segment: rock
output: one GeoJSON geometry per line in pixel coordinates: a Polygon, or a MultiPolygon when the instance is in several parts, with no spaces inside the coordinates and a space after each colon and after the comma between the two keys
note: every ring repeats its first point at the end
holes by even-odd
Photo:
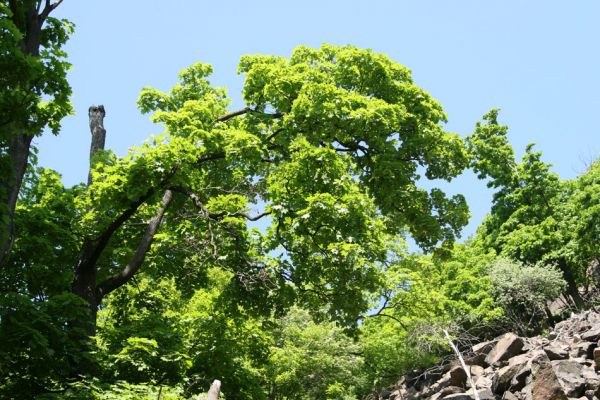
{"type": "Polygon", "coordinates": [[[456,393],[458,394],[453,394],[446,396],[441,399],[445,400],[473,400],[473,397],[470,395],[466,393],[456,393]]]}
{"type": "Polygon", "coordinates": [[[530,377],[528,385],[519,392],[521,399],[528,400],[533,400],[532,387],[532,381],[530,377]]]}
{"type": "Polygon", "coordinates": [[[465,359],[465,363],[468,365],[475,365],[483,367],[487,367],[486,361],[485,363],[486,354],[476,354],[475,356],[469,357],[465,359]]]}
{"type": "Polygon", "coordinates": [[[558,345],[552,345],[548,346],[543,348],[543,349],[547,355],[550,360],[561,360],[568,359],[569,357],[569,353],[565,348],[557,346],[558,345]]]}
{"type": "Polygon", "coordinates": [[[581,376],[585,380],[586,384],[586,388],[590,390],[596,391],[600,390],[600,376],[595,372],[593,368],[587,366],[583,368],[581,376]]]}
{"type": "MultiPolygon", "coordinates": [[[[480,400],[495,400],[495,396],[490,389],[483,389],[481,390],[477,390],[477,394],[480,400]]],[[[473,389],[471,389],[466,393],[470,395],[473,400],[475,398],[473,389]]]]}
{"type": "Polygon", "coordinates": [[[508,365],[523,365],[527,363],[532,357],[532,353],[527,353],[529,354],[524,354],[518,355],[509,359],[508,361],[508,365]]]}
{"type": "Polygon", "coordinates": [[[518,397],[514,394],[508,391],[506,391],[503,395],[502,400],[519,400],[518,397]]]}
{"type": "Polygon", "coordinates": [[[518,371],[512,379],[510,383],[510,390],[520,390],[525,387],[527,383],[527,378],[531,375],[531,370],[529,366],[525,365],[518,371]]]}
{"type": "Polygon", "coordinates": [[[479,390],[477,393],[480,400],[495,400],[495,396],[494,395],[490,389],[482,389],[484,390],[479,390]]]}
{"type": "Polygon", "coordinates": [[[595,397],[595,391],[593,390],[586,390],[584,394],[586,399],[591,400],[595,397]]]}
{"type": "Polygon", "coordinates": [[[597,326],[590,329],[589,329],[581,334],[581,339],[585,341],[592,342],[597,342],[600,338],[600,326],[597,326]]]}
{"type": "Polygon", "coordinates": [[[434,383],[430,386],[423,389],[423,397],[431,396],[434,393],[442,391],[445,388],[450,386],[461,387],[461,392],[465,390],[463,389],[466,385],[467,377],[465,372],[461,366],[454,366],[440,379],[434,383]]]}
{"type": "Polygon", "coordinates": [[[590,367],[594,366],[594,362],[593,360],[581,357],[577,357],[579,358],[570,358],[570,360],[583,365],[584,366],[590,366],[590,367]]]}
{"type": "Polygon", "coordinates": [[[598,344],[585,341],[573,345],[570,353],[571,357],[576,358],[582,357],[592,359],[593,357],[593,351],[597,346],[598,344]]]}
{"type": "Polygon", "coordinates": [[[477,354],[486,355],[493,349],[498,340],[495,339],[495,340],[483,342],[477,344],[471,347],[474,354],[479,355],[477,354]]]}
{"type": "Polygon", "coordinates": [[[466,385],[467,379],[467,375],[463,368],[460,366],[455,366],[448,372],[449,376],[449,385],[452,386],[463,387],[466,385]]]}
{"type": "Polygon", "coordinates": [[[556,375],[549,359],[545,356],[540,356],[533,360],[532,361],[532,374],[531,397],[532,400],[566,400],[567,397],[556,375]]]}
{"type": "Polygon", "coordinates": [[[524,340],[513,333],[507,333],[501,337],[492,350],[487,355],[485,360],[488,365],[492,365],[497,363],[501,361],[507,360],[512,357],[520,353],[523,348],[524,344],[524,340]]]}
{"type": "Polygon", "coordinates": [[[470,368],[470,372],[473,378],[481,376],[484,374],[484,368],[478,365],[471,365],[470,368]]]}
{"type": "Polygon", "coordinates": [[[464,393],[464,388],[455,386],[449,386],[445,388],[444,388],[439,392],[438,393],[443,397],[453,394],[464,393]]]}
{"type": "Polygon", "coordinates": [[[496,394],[501,395],[510,388],[512,380],[518,372],[522,369],[522,365],[509,365],[498,370],[492,379],[492,391],[496,394]]]}
{"type": "Polygon", "coordinates": [[[475,383],[476,388],[479,389],[491,389],[493,384],[493,382],[491,378],[484,376],[480,376],[475,383]]]}
{"type": "Polygon", "coordinates": [[[551,364],[558,379],[565,393],[568,397],[579,397],[583,395],[585,388],[585,380],[582,376],[584,366],[576,361],[570,360],[559,360],[555,361],[552,361],[551,364]]]}
{"type": "Polygon", "coordinates": [[[474,400],[476,394],[482,400],[556,400],[600,400],[600,347],[597,341],[600,337],[600,312],[585,311],[557,325],[548,337],[520,338],[512,333],[501,336],[493,341],[485,342],[473,347],[475,355],[468,358],[467,364],[474,381],[474,388],[467,381],[467,375],[457,361],[447,364],[425,374],[412,385],[410,379],[401,379],[396,386],[388,391],[378,393],[386,400],[474,400]]]}

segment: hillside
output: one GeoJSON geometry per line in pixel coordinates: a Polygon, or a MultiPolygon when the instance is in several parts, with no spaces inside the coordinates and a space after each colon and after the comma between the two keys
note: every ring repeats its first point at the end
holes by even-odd
{"type": "Polygon", "coordinates": [[[586,311],[574,315],[556,325],[548,334],[527,338],[520,337],[513,333],[507,333],[491,341],[482,342],[472,347],[471,352],[465,360],[477,392],[477,398],[466,373],[457,361],[438,368],[437,372],[421,374],[415,379],[402,378],[396,387],[382,395],[379,399],[394,400],[415,400],[420,399],[441,400],[468,400],[472,399],[489,400],[497,399],[512,400],[530,400],[597,399],[600,394],[600,349],[597,344],[600,337],[600,314],[594,311],[586,311]]]}

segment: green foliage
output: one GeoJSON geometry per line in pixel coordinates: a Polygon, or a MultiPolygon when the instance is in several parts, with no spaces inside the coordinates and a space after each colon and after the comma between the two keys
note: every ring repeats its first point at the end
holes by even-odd
{"type": "Polygon", "coordinates": [[[562,218],[559,225],[562,237],[569,241],[565,245],[554,249],[553,258],[561,256],[567,259],[569,264],[579,266],[580,270],[600,259],[600,249],[599,245],[600,231],[600,159],[596,159],[590,166],[587,171],[570,183],[565,194],[565,199],[562,203],[562,218]]]}
{"type": "Polygon", "coordinates": [[[48,1],[43,8],[40,2],[31,0],[23,1],[12,1],[2,0],[0,4],[0,96],[0,190],[0,261],[4,258],[9,248],[12,234],[14,203],[30,151],[32,137],[40,135],[45,128],[49,128],[55,135],[59,132],[61,118],[72,113],[72,107],[69,101],[71,89],[66,79],[67,72],[70,67],[62,47],[73,30],[73,25],[67,21],[50,17],[44,12],[55,8],[48,1]]]}
{"type": "Polygon", "coordinates": [[[60,127],[60,120],[73,111],[69,99],[71,89],[66,79],[66,75],[71,65],[66,61],[66,54],[62,49],[73,29],[73,24],[65,20],[48,17],[39,33],[39,48],[32,48],[36,28],[29,25],[28,17],[35,2],[29,0],[20,2],[0,1],[0,68],[3,72],[0,78],[2,93],[0,97],[0,143],[5,146],[13,134],[39,135],[47,125],[56,134],[60,127]]]}
{"type": "Polygon", "coordinates": [[[501,256],[532,265],[540,263],[556,265],[561,271],[568,284],[567,288],[570,296],[577,305],[582,305],[582,301],[577,289],[577,284],[583,282],[588,261],[577,262],[569,250],[569,244],[578,241],[573,237],[576,214],[585,213],[581,208],[574,209],[572,205],[572,184],[566,181],[561,181],[558,176],[550,171],[551,165],[541,161],[541,153],[532,151],[534,145],[528,145],[521,162],[517,164],[514,159],[512,148],[506,138],[508,127],[497,124],[497,111],[492,111],[485,116],[486,124],[477,124],[475,131],[467,140],[471,155],[471,164],[481,178],[489,178],[488,186],[499,188],[494,195],[491,213],[487,216],[479,230],[477,240],[483,248],[493,250],[501,256]]]}
{"type": "Polygon", "coordinates": [[[492,263],[489,269],[489,274],[492,285],[492,292],[498,305],[504,309],[505,315],[514,327],[523,333],[534,331],[543,324],[547,316],[545,312],[547,302],[555,299],[562,293],[566,286],[561,271],[551,266],[541,266],[523,265],[518,262],[500,258],[492,263]]]}
{"type": "Polygon", "coordinates": [[[182,300],[181,296],[172,280],[165,279],[157,282],[147,279],[142,279],[118,292],[107,300],[105,309],[100,312],[99,318],[100,322],[98,336],[100,353],[105,359],[105,369],[110,370],[111,377],[131,383],[166,384],[174,384],[180,381],[189,364],[189,357],[185,354],[184,337],[181,327],[180,316],[177,312],[182,300]]]}
{"type": "Polygon", "coordinates": [[[366,319],[361,329],[361,339],[366,363],[370,366],[373,380],[376,386],[392,384],[401,375],[414,369],[429,366],[449,351],[441,329],[448,329],[459,335],[468,330],[471,335],[485,335],[487,329],[500,319],[503,313],[492,297],[492,285],[487,274],[487,266],[495,257],[470,243],[466,245],[455,245],[449,258],[441,258],[415,254],[399,258],[387,271],[388,282],[383,294],[383,300],[372,317],[366,319]]]}
{"type": "MultiPolygon", "coordinates": [[[[387,222],[397,228],[407,227],[417,242],[430,250],[439,242],[450,242],[466,222],[468,213],[464,199],[459,195],[448,200],[439,190],[429,193],[417,187],[417,167],[422,166],[428,179],[450,179],[460,173],[467,164],[467,156],[462,140],[456,135],[444,132],[440,124],[446,118],[441,106],[426,93],[414,84],[408,70],[385,56],[350,46],[340,47],[324,45],[319,49],[297,47],[289,60],[281,57],[259,56],[242,56],[239,71],[246,74],[244,97],[249,105],[259,111],[274,109],[284,118],[264,121],[270,137],[274,132],[273,145],[287,147],[299,133],[312,146],[333,149],[338,157],[347,153],[355,166],[353,173],[368,190],[379,210],[391,219],[387,222]]],[[[303,197],[301,192],[289,192],[297,197],[303,197]]],[[[272,152],[279,157],[287,155],[272,152]]]]}
{"type": "Polygon", "coordinates": [[[3,344],[0,350],[0,393],[8,398],[25,399],[51,391],[63,390],[82,365],[94,365],[93,357],[88,353],[89,345],[86,341],[83,332],[78,332],[70,327],[77,321],[86,317],[87,307],[79,297],[69,293],[63,293],[50,296],[44,301],[33,301],[25,296],[16,294],[2,294],[0,310],[0,338],[3,344]]]}
{"type": "Polygon", "coordinates": [[[346,336],[342,328],[332,323],[315,323],[306,311],[295,308],[279,322],[274,334],[274,342],[266,369],[269,399],[356,399],[358,394],[367,387],[365,366],[360,353],[360,347],[350,337],[346,336]]]}
{"type": "Polygon", "coordinates": [[[319,49],[297,47],[289,58],[255,55],[243,57],[238,70],[246,76],[243,93],[247,108],[228,115],[226,90],[209,85],[210,66],[198,63],[182,71],[178,82],[168,93],[145,87],[138,100],[140,109],[166,130],[121,158],[109,151],[98,152],[92,161],[92,185],[64,189],[56,172],[40,169],[30,171],[16,212],[17,239],[1,281],[0,340],[11,345],[0,352],[4,382],[0,394],[13,397],[118,398],[163,398],[185,398],[203,393],[214,379],[220,379],[228,399],[348,399],[362,396],[371,388],[389,384],[404,372],[436,362],[448,351],[441,328],[484,336],[504,316],[539,316],[544,302],[563,289],[558,271],[499,261],[487,272],[497,254],[532,264],[541,260],[577,275],[585,264],[598,257],[598,162],[576,181],[562,182],[530,147],[519,164],[494,111],[487,114],[466,143],[442,128],[446,117],[440,105],[414,83],[408,70],[385,56],[353,47],[324,45],[319,49]],[[497,190],[492,211],[472,243],[451,246],[469,216],[463,196],[448,197],[438,188],[427,191],[419,187],[420,177],[451,180],[469,164],[497,190]],[[79,265],[94,257],[92,291],[100,305],[94,347],[79,328],[97,305],[84,303],[71,292],[79,265]],[[167,190],[174,196],[143,254],[141,268],[110,291],[104,283],[129,271],[167,190]],[[429,255],[406,255],[402,240],[409,233],[429,255]],[[73,379],[83,371],[94,371],[94,378],[73,379]],[[81,257],[93,245],[100,249],[86,260],[81,257]],[[260,230],[248,222],[267,217],[260,230]],[[19,394],[18,387],[32,388],[19,394]]]}

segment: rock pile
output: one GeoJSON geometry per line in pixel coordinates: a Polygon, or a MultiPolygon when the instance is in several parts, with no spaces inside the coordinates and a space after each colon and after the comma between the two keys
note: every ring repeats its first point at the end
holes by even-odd
{"type": "Polygon", "coordinates": [[[480,400],[565,400],[569,399],[592,400],[600,400],[600,346],[600,314],[592,311],[586,311],[559,323],[548,335],[529,338],[522,338],[512,333],[508,333],[491,341],[478,344],[473,346],[471,355],[465,360],[476,387],[471,387],[466,373],[458,363],[450,365],[439,379],[430,379],[417,385],[409,385],[406,379],[402,379],[397,386],[383,397],[388,400],[475,400],[475,390],[480,400]]]}

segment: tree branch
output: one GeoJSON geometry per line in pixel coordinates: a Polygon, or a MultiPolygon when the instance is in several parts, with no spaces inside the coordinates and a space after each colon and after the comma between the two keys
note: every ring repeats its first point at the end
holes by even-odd
{"type": "Polygon", "coordinates": [[[220,152],[211,153],[198,158],[197,163],[200,164],[204,162],[209,161],[225,158],[226,155],[224,151],[218,151],[220,152]]]}
{"type": "Polygon", "coordinates": [[[132,278],[142,265],[146,255],[150,248],[167,209],[171,202],[173,197],[173,192],[170,190],[166,190],[162,198],[161,204],[155,215],[150,221],[142,238],[134,254],[129,262],[123,270],[107,279],[98,286],[98,293],[100,298],[113,291],[124,284],[132,278]]]}
{"type": "Polygon", "coordinates": [[[215,122],[224,122],[229,120],[235,117],[249,113],[257,113],[266,116],[274,118],[279,118],[285,115],[285,112],[267,113],[255,110],[250,107],[245,107],[245,108],[225,114],[217,118],[215,122]]]}
{"type": "Polygon", "coordinates": [[[444,336],[459,359],[461,365],[466,374],[474,394],[475,400],[480,400],[479,394],[470,372],[470,368],[466,365],[465,361],[460,352],[456,346],[453,342],[447,330],[443,329],[444,336]]]}
{"type": "Polygon", "coordinates": [[[373,317],[386,317],[391,319],[397,322],[401,327],[407,331],[408,331],[408,329],[404,323],[401,320],[394,316],[388,314],[382,313],[381,311],[375,314],[367,315],[366,317],[370,318],[373,317]]]}
{"type": "Polygon", "coordinates": [[[76,266],[76,270],[94,267],[102,252],[104,250],[113,234],[138,210],[140,206],[146,202],[149,198],[155,194],[158,189],[171,179],[178,169],[178,166],[174,166],[158,187],[151,187],[147,192],[134,202],[106,227],[102,233],[96,239],[88,238],[84,241],[76,266]]]}
{"type": "Polygon", "coordinates": [[[196,207],[200,209],[202,213],[205,218],[209,218],[217,221],[227,216],[232,217],[242,217],[250,221],[256,221],[262,218],[271,214],[271,212],[264,212],[255,216],[249,216],[248,214],[240,212],[230,213],[226,212],[214,213],[210,213],[197,195],[190,190],[180,186],[170,186],[169,190],[183,194],[190,198],[196,207]]]}
{"type": "Polygon", "coordinates": [[[235,111],[229,113],[221,116],[217,118],[216,122],[224,122],[237,116],[245,114],[251,111],[252,111],[250,107],[245,107],[245,108],[235,111]]]}
{"type": "Polygon", "coordinates": [[[44,8],[41,14],[40,15],[39,19],[40,27],[47,18],[51,12],[55,9],[61,4],[63,0],[58,0],[54,3],[50,4],[50,0],[46,0],[44,8]]]}

